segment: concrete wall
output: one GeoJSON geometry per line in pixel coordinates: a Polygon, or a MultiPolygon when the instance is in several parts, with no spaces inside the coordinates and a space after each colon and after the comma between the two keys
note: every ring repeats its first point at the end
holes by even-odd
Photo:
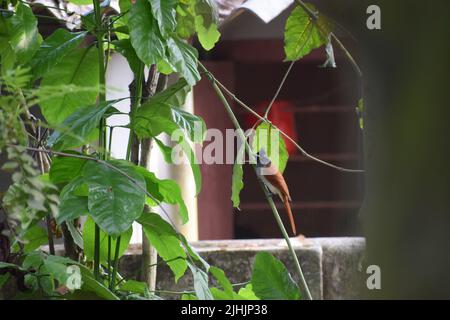
{"type": "MultiPolygon", "coordinates": [[[[360,288],[365,282],[365,274],[362,267],[365,243],[363,238],[313,238],[302,240],[295,238],[292,241],[314,299],[358,299],[362,297],[360,288]]],[[[267,239],[265,240],[234,240],[204,241],[196,242],[192,244],[205,259],[212,265],[222,268],[232,283],[240,283],[248,281],[251,277],[253,262],[255,255],[262,250],[273,254],[284,263],[295,280],[298,280],[296,274],[293,263],[283,239],[267,239]]],[[[193,290],[192,276],[189,272],[176,284],[173,275],[166,265],[162,264],[158,266],[157,283],[157,290],[178,291],[193,290]]],[[[121,274],[126,278],[132,278],[139,279],[141,262],[140,248],[135,245],[121,260],[121,274]]],[[[178,296],[161,294],[162,297],[174,299],[178,296]]]]}

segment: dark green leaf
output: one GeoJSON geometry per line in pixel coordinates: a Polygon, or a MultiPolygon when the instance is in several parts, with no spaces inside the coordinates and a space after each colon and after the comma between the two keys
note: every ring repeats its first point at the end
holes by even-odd
{"type": "MultiPolygon", "coordinates": [[[[286,56],[286,60],[292,61],[300,59],[311,52],[314,49],[326,44],[330,33],[331,25],[326,18],[319,14],[317,21],[313,20],[304,9],[300,7],[296,7],[291,13],[286,23],[285,32],[285,45],[284,47],[286,56]]],[[[314,12],[318,11],[312,5],[308,4],[309,8],[314,12]]]]}
{"type": "MultiPolygon", "coordinates": [[[[94,260],[95,234],[95,224],[94,220],[90,217],[88,217],[83,227],[83,235],[84,251],[85,255],[88,260],[92,261],[94,260]]],[[[107,264],[108,260],[108,235],[100,229],[100,263],[107,264]]],[[[126,232],[121,235],[121,239],[119,249],[119,257],[121,257],[124,253],[128,247],[132,234],[132,228],[130,227],[126,232]]],[[[116,239],[111,239],[111,244],[110,259],[113,260],[115,252],[116,244],[116,239]]]]}
{"type": "Polygon", "coordinates": [[[160,140],[154,137],[155,138],[153,138],[160,150],[163,156],[165,161],[170,164],[172,164],[172,148],[168,146],[167,146],[160,140]]]}
{"type": "Polygon", "coordinates": [[[72,181],[63,188],[60,195],[60,200],[59,213],[56,218],[57,223],[60,224],[65,221],[70,221],[88,213],[88,201],[87,197],[77,195],[76,191],[82,187],[85,182],[82,177],[78,177],[72,181]]]}
{"type": "Polygon", "coordinates": [[[183,248],[182,248],[180,240],[176,232],[172,227],[172,226],[165,221],[158,215],[154,213],[144,213],[137,221],[142,225],[144,232],[150,243],[156,250],[161,258],[166,261],[175,276],[175,281],[178,281],[179,278],[184,275],[187,268],[186,258],[186,254],[183,248]]]}
{"type": "Polygon", "coordinates": [[[50,86],[55,87],[55,91],[65,85],[73,85],[85,88],[89,87],[89,90],[76,89],[68,92],[56,92],[56,95],[48,98],[42,96],[40,105],[43,114],[48,122],[53,125],[62,123],[68,116],[77,110],[84,107],[95,103],[98,91],[98,62],[97,51],[86,48],[72,50],[63,60],[52,68],[52,72],[43,77],[41,84],[43,86],[50,86]]]}
{"type": "Polygon", "coordinates": [[[161,36],[158,26],[158,21],[153,17],[150,3],[146,0],[137,0],[130,10],[128,23],[130,34],[131,43],[135,50],[138,57],[147,65],[155,64],[164,57],[165,49],[164,41],[161,36]]]}
{"type": "Polygon", "coordinates": [[[261,252],[256,255],[253,270],[251,282],[256,296],[264,300],[300,300],[300,292],[298,287],[283,264],[283,263],[267,252],[261,252]]]}
{"type": "MultiPolygon", "coordinates": [[[[65,157],[59,156],[53,158],[49,174],[50,181],[54,184],[65,184],[71,181],[75,178],[80,175],[85,164],[87,160],[73,157],[65,157]]],[[[66,151],[66,153],[70,153],[76,155],[80,155],[80,153],[73,151],[66,151]]]]}
{"type": "Polygon", "coordinates": [[[53,34],[44,40],[36,54],[31,61],[32,71],[35,78],[41,77],[51,70],[55,65],[62,61],[65,56],[79,45],[83,40],[87,33],[85,32],[70,33],[64,29],[57,29],[53,34]]]}
{"type": "Polygon", "coordinates": [[[189,85],[194,86],[196,82],[200,80],[200,75],[197,69],[197,60],[198,54],[196,49],[179,38],[175,37],[176,38],[170,38],[167,40],[168,50],[168,54],[166,62],[168,62],[172,68],[174,70],[179,73],[185,78],[189,85]]]}
{"type": "Polygon", "coordinates": [[[59,126],[59,130],[53,133],[48,140],[47,144],[55,150],[61,150],[74,147],[77,147],[87,143],[97,134],[97,128],[103,115],[118,101],[114,100],[112,101],[108,101],[102,102],[97,105],[92,105],[78,110],[73,113],[59,126]]]}
{"type": "Polygon", "coordinates": [[[116,49],[120,54],[126,58],[130,67],[133,72],[133,73],[137,74],[139,71],[139,67],[140,61],[137,55],[136,54],[135,49],[133,48],[129,39],[121,39],[123,40],[113,41],[113,43],[116,49]]]}
{"type": "Polygon", "coordinates": [[[89,188],[88,203],[89,213],[97,224],[109,235],[117,236],[127,231],[135,220],[140,216],[143,210],[145,201],[145,193],[144,191],[146,186],[144,178],[134,170],[134,166],[130,163],[124,161],[112,160],[107,163],[121,171],[119,172],[103,164],[92,161],[86,163],[83,172],[84,179],[89,188]]]}

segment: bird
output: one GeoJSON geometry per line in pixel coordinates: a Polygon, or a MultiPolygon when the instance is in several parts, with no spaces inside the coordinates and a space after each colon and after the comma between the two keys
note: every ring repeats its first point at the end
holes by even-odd
{"type": "Polygon", "coordinates": [[[292,201],[287,184],[283,176],[276,166],[274,166],[262,147],[256,155],[256,172],[270,192],[279,196],[281,199],[287,212],[293,234],[297,235],[295,223],[290,204],[292,201]]]}

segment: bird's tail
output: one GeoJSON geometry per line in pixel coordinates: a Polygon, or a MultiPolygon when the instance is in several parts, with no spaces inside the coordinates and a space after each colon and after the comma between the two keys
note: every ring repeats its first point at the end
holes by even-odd
{"type": "Polygon", "coordinates": [[[295,222],[294,219],[289,201],[289,197],[286,195],[285,194],[282,198],[283,203],[286,209],[289,219],[294,235],[297,235],[295,222]]]}

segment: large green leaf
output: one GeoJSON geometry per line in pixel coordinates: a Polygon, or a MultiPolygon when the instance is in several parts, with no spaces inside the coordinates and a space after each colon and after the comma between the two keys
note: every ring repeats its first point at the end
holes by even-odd
{"type": "Polygon", "coordinates": [[[11,34],[10,35],[10,43],[17,57],[17,59],[20,63],[24,64],[30,60],[39,48],[41,38],[38,32],[37,24],[37,20],[30,7],[20,2],[17,3],[15,14],[7,20],[11,34]]]}
{"type": "Polygon", "coordinates": [[[151,7],[153,15],[157,21],[161,32],[164,35],[168,35],[173,32],[176,26],[176,22],[175,17],[176,12],[175,10],[178,0],[149,0],[151,7]]]}
{"type": "Polygon", "coordinates": [[[267,252],[261,252],[256,255],[253,270],[251,281],[254,293],[261,299],[266,300],[300,300],[300,292],[298,287],[285,267],[283,263],[267,252]]]}
{"type": "Polygon", "coordinates": [[[281,173],[283,173],[286,167],[289,155],[287,151],[284,139],[278,129],[276,129],[268,123],[264,122],[257,127],[253,141],[252,146],[254,152],[259,152],[262,148],[266,152],[272,163],[274,165],[278,168],[281,173]]]}
{"type": "MultiPolygon", "coordinates": [[[[300,7],[296,7],[291,13],[287,20],[286,24],[284,38],[285,36],[285,43],[284,47],[287,61],[292,61],[300,59],[311,52],[312,50],[321,46],[327,44],[331,26],[330,22],[323,16],[319,15],[316,21],[312,19],[304,9],[300,7]]],[[[312,11],[317,12],[313,5],[307,4],[312,11]]]]}
{"type": "MultiPolygon", "coordinates": [[[[33,227],[26,229],[23,235],[20,235],[20,240],[23,245],[23,252],[27,253],[32,251],[47,243],[48,243],[48,239],[47,232],[45,229],[38,225],[34,225],[33,227]]],[[[19,248],[17,244],[14,247],[14,251],[18,251],[19,248]]]]}
{"type": "Polygon", "coordinates": [[[60,87],[62,91],[62,86],[67,85],[72,85],[90,89],[88,90],[75,89],[67,92],[57,92],[46,100],[43,96],[40,104],[42,112],[48,122],[53,125],[62,123],[67,117],[75,111],[81,108],[95,103],[98,91],[98,86],[99,82],[98,75],[98,64],[97,51],[86,48],[73,50],[59,63],[52,68],[52,72],[44,76],[41,83],[42,86],[54,86],[56,91],[60,87]]]}
{"type": "MultiPolygon", "coordinates": [[[[53,158],[51,167],[49,172],[49,176],[50,180],[53,184],[64,184],[69,182],[81,174],[83,168],[87,160],[74,157],[65,157],[59,156],[53,158]]],[[[66,151],[66,153],[74,154],[74,156],[82,154],[74,151],[66,151]]]]}
{"type": "Polygon", "coordinates": [[[182,197],[181,190],[178,184],[174,180],[166,179],[163,180],[159,179],[151,172],[142,167],[133,167],[137,172],[144,177],[146,183],[147,191],[157,199],[157,200],[171,204],[177,204],[179,208],[179,213],[182,223],[185,223],[189,220],[188,213],[186,206],[182,197]]]}
{"type": "MultiPolygon", "coordinates": [[[[83,227],[83,234],[84,254],[88,260],[93,261],[94,259],[95,235],[95,224],[94,220],[90,217],[88,217],[83,227]]],[[[108,235],[100,229],[100,262],[106,264],[107,264],[108,260],[108,235]]],[[[119,258],[123,255],[125,251],[128,247],[132,234],[132,228],[130,227],[126,232],[121,235],[121,239],[119,249],[119,258]]],[[[111,244],[110,259],[113,260],[114,259],[116,244],[116,239],[111,239],[111,244]]]]}
{"type": "Polygon", "coordinates": [[[31,61],[32,71],[35,78],[41,77],[51,70],[55,65],[62,61],[64,57],[82,42],[87,33],[85,32],[81,32],[71,33],[64,29],[61,28],[56,30],[53,34],[44,40],[36,54],[31,61]]]}
{"type": "Polygon", "coordinates": [[[134,170],[134,166],[130,162],[115,160],[109,160],[108,164],[120,170],[120,172],[109,167],[104,164],[91,161],[86,164],[83,171],[84,180],[89,189],[88,200],[88,205],[89,213],[97,224],[109,235],[117,236],[127,231],[135,220],[140,216],[143,210],[145,201],[145,188],[146,186],[144,178],[134,170]]]}
{"type": "Polygon", "coordinates": [[[61,150],[74,147],[78,147],[89,142],[95,138],[97,133],[98,133],[96,129],[105,113],[118,101],[115,100],[98,103],[98,105],[93,105],[77,110],[69,116],[49,138],[47,144],[55,150],[61,150]]]}
{"type": "Polygon", "coordinates": [[[154,213],[145,213],[137,220],[142,225],[145,234],[151,244],[156,250],[161,258],[166,261],[175,276],[175,281],[178,281],[179,278],[184,275],[187,268],[186,255],[176,231],[172,227],[172,226],[165,221],[158,215],[154,213]]]}
{"type": "Polygon", "coordinates": [[[77,194],[77,190],[79,190],[84,184],[84,179],[80,176],[79,176],[68,184],[63,188],[60,194],[60,199],[59,212],[56,218],[57,223],[59,224],[65,221],[69,221],[77,218],[88,213],[88,200],[86,196],[81,196],[77,194]]]}
{"type": "Polygon", "coordinates": [[[185,78],[189,85],[193,86],[196,82],[200,80],[200,75],[197,69],[197,60],[198,54],[196,49],[184,41],[175,36],[175,37],[167,39],[168,53],[166,60],[172,68],[174,70],[180,74],[185,78]]]}
{"type": "Polygon", "coordinates": [[[238,150],[237,156],[234,165],[233,163],[232,180],[232,194],[231,198],[233,203],[233,207],[238,208],[240,203],[240,193],[244,186],[243,179],[243,163],[245,152],[245,148],[243,144],[238,150]]]}
{"type": "Polygon", "coordinates": [[[137,0],[135,4],[130,8],[128,23],[130,35],[131,43],[135,50],[138,57],[147,65],[155,64],[164,57],[165,49],[164,41],[159,31],[158,22],[153,16],[152,12],[152,8],[148,0],[137,0]]]}

